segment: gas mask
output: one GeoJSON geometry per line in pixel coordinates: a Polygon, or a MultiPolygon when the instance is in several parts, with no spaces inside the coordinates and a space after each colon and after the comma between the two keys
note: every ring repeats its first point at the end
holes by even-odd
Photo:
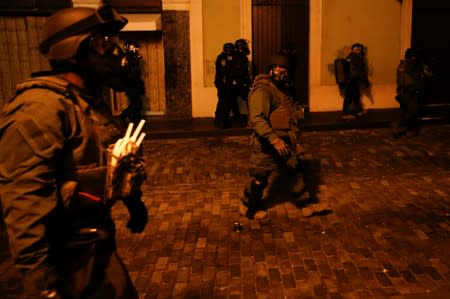
{"type": "Polygon", "coordinates": [[[272,81],[277,87],[279,89],[283,91],[288,91],[292,86],[292,81],[289,75],[289,71],[287,67],[283,66],[275,65],[276,66],[272,66],[271,71],[270,69],[269,75],[272,81]]]}
{"type": "Polygon", "coordinates": [[[127,86],[128,78],[132,65],[129,62],[126,54],[119,44],[119,39],[117,35],[101,33],[97,33],[87,39],[88,47],[86,55],[85,75],[92,81],[110,88],[116,91],[120,92],[125,90],[127,86]]]}

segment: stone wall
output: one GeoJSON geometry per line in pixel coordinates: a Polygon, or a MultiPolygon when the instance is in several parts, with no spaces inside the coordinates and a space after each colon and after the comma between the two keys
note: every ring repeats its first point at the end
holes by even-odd
{"type": "Polygon", "coordinates": [[[163,33],[165,70],[166,102],[166,112],[167,116],[184,118],[192,116],[191,76],[190,55],[189,32],[189,11],[180,11],[170,10],[168,11],[163,11],[163,33]]]}

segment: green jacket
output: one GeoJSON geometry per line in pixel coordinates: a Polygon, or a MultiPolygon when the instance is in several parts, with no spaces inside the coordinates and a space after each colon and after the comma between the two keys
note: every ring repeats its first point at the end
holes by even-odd
{"type": "Polygon", "coordinates": [[[251,90],[249,94],[249,120],[257,138],[261,138],[266,139],[271,142],[278,137],[289,142],[291,141],[289,136],[290,132],[295,134],[295,138],[299,133],[299,122],[303,115],[303,110],[294,103],[293,99],[278,89],[270,79],[268,75],[262,74],[256,76],[251,90]]]}
{"type": "Polygon", "coordinates": [[[99,202],[80,196],[80,192],[85,192],[101,198],[103,194],[106,169],[105,148],[116,140],[121,132],[103,101],[91,98],[61,78],[54,76],[32,78],[18,84],[16,96],[4,107],[0,120],[0,198],[8,234],[11,251],[18,267],[25,270],[35,268],[48,262],[51,250],[70,241],[71,234],[83,228],[92,227],[102,228],[113,233],[114,226],[110,213],[110,208],[99,202]]]}

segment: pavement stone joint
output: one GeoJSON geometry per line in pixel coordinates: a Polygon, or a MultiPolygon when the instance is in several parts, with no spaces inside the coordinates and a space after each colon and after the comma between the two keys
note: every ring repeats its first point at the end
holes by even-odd
{"type": "MultiPolygon", "coordinates": [[[[113,211],[117,226],[117,240],[119,252],[128,268],[142,298],[259,298],[450,298],[450,125],[425,126],[417,137],[393,139],[389,129],[381,128],[334,131],[313,131],[304,133],[303,140],[312,158],[320,164],[320,173],[329,210],[311,217],[303,217],[296,198],[280,189],[271,189],[269,217],[263,220],[250,220],[239,215],[239,202],[247,177],[249,136],[223,136],[177,139],[147,140],[144,145],[147,158],[147,180],[143,188],[145,201],[149,214],[149,223],[143,234],[132,235],[126,228],[127,212],[119,202],[113,211]],[[242,225],[238,233],[233,229],[236,221],[242,225]]],[[[20,279],[9,256],[6,232],[1,225],[0,234],[0,298],[15,298],[20,288],[20,279]]]]}

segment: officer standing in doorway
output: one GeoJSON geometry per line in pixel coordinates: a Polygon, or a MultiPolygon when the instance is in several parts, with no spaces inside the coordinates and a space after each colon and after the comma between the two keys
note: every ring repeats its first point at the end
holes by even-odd
{"type": "Polygon", "coordinates": [[[354,43],[351,48],[351,53],[346,58],[347,64],[348,62],[349,76],[348,80],[344,86],[344,94],[343,111],[342,119],[350,120],[362,115],[367,111],[363,109],[361,101],[361,88],[368,88],[369,86],[367,65],[365,60],[364,47],[361,43],[354,43]]]}
{"type": "MultiPolygon", "coordinates": [[[[116,200],[122,200],[129,212],[130,216],[127,226],[133,233],[142,232],[147,222],[147,210],[141,199],[140,185],[144,177],[142,161],[137,154],[126,155],[133,163],[126,165],[121,162],[117,167],[135,165],[127,177],[131,178],[129,187],[119,192],[115,187],[110,198],[107,171],[116,155],[107,155],[108,147],[116,152],[117,142],[123,131],[101,96],[101,89],[110,88],[116,91],[124,91],[129,69],[126,57],[118,42],[118,33],[128,21],[109,6],[103,6],[97,9],[83,7],[69,8],[58,11],[49,17],[45,25],[40,50],[48,59],[52,68],[18,84],[16,96],[7,103],[0,118],[0,197],[3,215],[9,239],[10,250],[16,266],[23,275],[24,298],[52,298],[56,299],[89,298],[138,298],[137,292],[122,261],[116,251],[114,222],[111,216],[111,209],[116,200]]],[[[132,151],[137,150],[139,141],[125,144],[132,145],[132,151]]]]}
{"type": "Polygon", "coordinates": [[[424,60],[423,50],[414,48],[410,48],[405,51],[404,58],[397,67],[397,93],[395,98],[400,105],[400,113],[398,121],[394,123],[393,134],[396,139],[404,135],[414,136],[418,134],[419,126],[419,120],[420,108],[424,103],[426,96],[426,91],[432,74],[424,60]]]}

